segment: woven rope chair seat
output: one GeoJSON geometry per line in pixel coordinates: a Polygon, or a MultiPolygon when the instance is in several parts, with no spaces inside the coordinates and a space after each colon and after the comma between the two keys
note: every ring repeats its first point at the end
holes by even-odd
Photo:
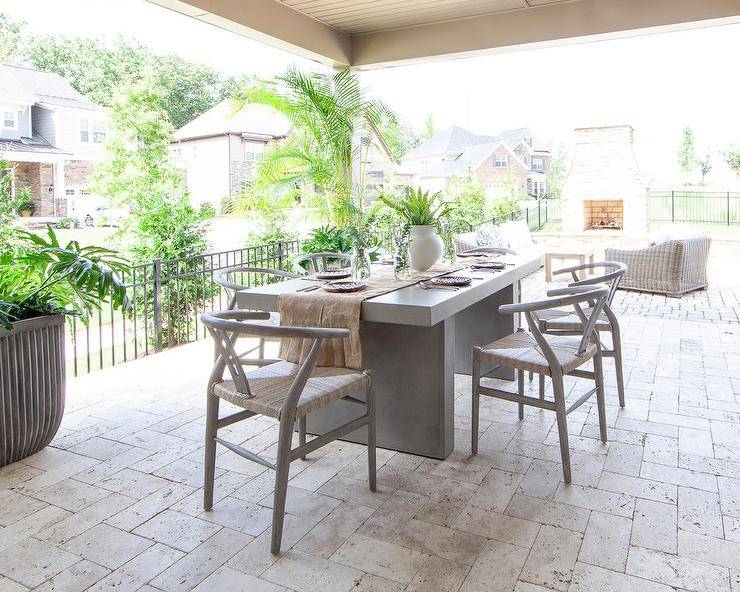
{"type": "MultiPolygon", "coordinates": [[[[252,395],[251,397],[239,392],[232,381],[217,382],[213,386],[213,393],[217,396],[249,411],[278,419],[285,399],[301,365],[283,361],[245,372],[252,395]]],[[[352,369],[335,367],[316,367],[307,382],[298,402],[296,410],[296,419],[304,416],[346,396],[364,397],[370,385],[370,378],[365,374],[352,369]]]]}
{"type": "MultiPolygon", "coordinates": [[[[550,367],[540,347],[531,333],[521,330],[481,347],[481,357],[482,361],[510,368],[535,372],[539,374],[550,375],[550,367]]],[[[592,358],[597,353],[597,345],[589,342],[584,353],[579,356],[580,337],[543,335],[552,349],[564,373],[568,373],[582,365],[592,358]]]]}

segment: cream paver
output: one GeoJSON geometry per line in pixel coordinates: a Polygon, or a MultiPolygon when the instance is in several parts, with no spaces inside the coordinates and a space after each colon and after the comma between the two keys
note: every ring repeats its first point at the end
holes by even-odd
{"type": "Polygon", "coordinates": [[[566,591],[572,578],[572,571],[575,565],[582,542],[583,535],[564,529],[546,525],[541,528],[524,565],[520,578],[525,581],[562,591],[566,591]]]}
{"type": "Polygon", "coordinates": [[[578,557],[580,562],[602,567],[613,571],[624,572],[627,560],[630,541],[630,535],[633,525],[630,519],[616,515],[593,511],[590,516],[578,557]]]}
{"type": "MultiPolygon", "coordinates": [[[[614,308],[621,316],[628,406],[618,408],[611,360],[606,360],[608,445],[600,444],[595,403],[590,400],[569,417],[573,484],[563,484],[553,414],[530,408],[521,424],[511,403],[482,399],[479,454],[470,456],[470,378],[458,375],[455,386],[456,447],[446,462],[379,449],[379,492],[368,492],[365,447],[338,441],[293,464],[286,516],[282,556],[269,554],[273,473],[219,448],[214,511],[202,511],[203,416],[202,386],[213,358],[209,343],[200,342],[68,381],[68,413],[53,445],[21,462],[0,469],[0,552],[0,590],[83,588],[96,576],[90,591],[149,592],[223,588],[390,592],[457,589],[472,591],[540,592],[563,586],[573,568],[569,592],[667,591],[669,585],[686,590],[727,590],[740,572],[735,562],[740,540],[740,362],[740,288],[713,288],[677,299],[618,291],[614,308]],[[102,544],[122,549],[122,566],[102,544]],[[733,318],[731,324],[711,315],[718,311],[733,318]],[[188,523],[205,527],[185,532],[188,523]],[[670,554],[635,544],[671,550],[670,554]]],[[[274,420],[257,418],[227,427],[229,438],[274,459],[277,431],[274,420]]],[[[546,286],[538,274],[524,281],[524,299],[540,295],[546,286]]],[[[568,399],[573,400],[585,387],[567,377],[568,399]]],[[[537,381],[525,382],[528,394],[537,393],[537,381]]]]}

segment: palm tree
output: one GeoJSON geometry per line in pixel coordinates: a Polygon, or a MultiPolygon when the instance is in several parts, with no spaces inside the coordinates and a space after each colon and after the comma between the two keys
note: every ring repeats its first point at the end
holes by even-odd
{"type": "Polygon", "coordinates": [[[369,138],[390,138],[396,119],[392,111],[380,101],[365,96],[356,75],[347,69],[328,74],[317,73],[305,74],[291,66],[286,72],[269,81],[264,81],[244,89],[233,101],[236,111],[252,103],[269,106],[283,115],[291,122],[293,129],[286,141],[266,153],[258,171],[257,187],[280,192],[293,191],[298,187],[316,189],[322,197],[323,208],[332,223],[342,226],[353,220],[362,208],[363,171],[352,164],[361,161],[361,152],[371,149],[369,138]]]}

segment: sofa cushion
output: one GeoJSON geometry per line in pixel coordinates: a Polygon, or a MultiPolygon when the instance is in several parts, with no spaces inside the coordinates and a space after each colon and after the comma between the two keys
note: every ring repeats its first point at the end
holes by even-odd
{"type": "Polygon", "coordinates": [[[516,250],[530,247],[534,245],[529,228],[525,220],[517,220],[515,221],[507,221],[499,226],[499,231],[504,240],[509,244],[503,245],[516,250]]]}
{"type": "Polygon", "coordinates": [[[490,223],[486,223],[479,227],[476,232],[476,236],[477,246],[482,247],[509,247],[508,243],[496,226],[490,223]]]}

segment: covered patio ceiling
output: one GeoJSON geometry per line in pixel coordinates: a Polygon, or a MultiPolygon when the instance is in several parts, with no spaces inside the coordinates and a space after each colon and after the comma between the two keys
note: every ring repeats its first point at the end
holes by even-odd
{"type": "Polygon", "coordinates": [[[672,29],[740,22],[740,0],[361,0],[148,0],[195,18],[293,52],[329,65],[370,68],[438,58],[466,56],[510,49],[663,31],[672,29]]]}

